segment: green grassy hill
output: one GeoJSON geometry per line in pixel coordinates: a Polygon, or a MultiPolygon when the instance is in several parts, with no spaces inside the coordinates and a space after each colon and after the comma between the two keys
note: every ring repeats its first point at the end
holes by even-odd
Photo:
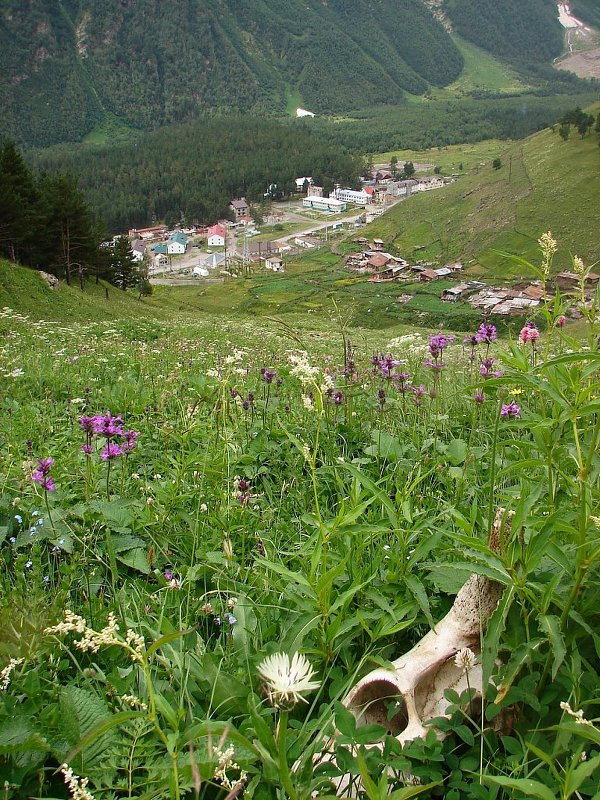
{"type": "MultiPolygon", "coordinates": [[[[596,234],[600,226],[600,153],[597,136],[590,135],[582,139],[574,132],[566,143],[549,128],[519,142],[498,144],[495,156],[503,162],[499,170],[493,169],[491,159],[484,160],[444,189],[418,195],[400,204],[369,226],[367,235],[381,237],[407,257],[428,260],[461,259],[468,263],[470,274],[507,278],[519,276],[521,269],[496,252],[506,251],[531,260],[537,260],[537,240],[544,231],[551,230],[561,246],[554,263],[562,268],[569,264],[571,254],[579,254],[588,264],[600,260],[600,242],[596,234]]],[[[432,161],[438,151],[432,151],[432,161]]]]}
{"type": "Polygon", "coordinates": [[[50,289],[38,271],[25,268],[0,258],[0,308],[8,307],[19,313],[28,315],[34,320],[94,321],[123,318],[164,317],[171,313],[169,308],[162,308],[150,304],[146,298],[138,299],[134,293],[126,293],[114,287],[103,283],[96,285],[92,279],[87,284],[83,293],[78,287],[68,286],[62,280],[56,289],[50,289]]]}

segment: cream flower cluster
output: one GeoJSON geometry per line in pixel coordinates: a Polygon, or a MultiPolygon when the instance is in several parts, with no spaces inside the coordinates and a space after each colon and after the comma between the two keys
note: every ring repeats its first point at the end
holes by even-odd
{"type": "Polygon", "coordinates": [[[296,377],[301,381],[303,385],[314,384],[320,373],[319,367],[312,366],[308,360],[307,352],[303,352],[298,354],[288,354],[288,360],[291,365],[290,374],[296,377]]]}
{"type": "Polygon", "coordinates": [[[91,652],[96,653],[103,646],[116,646],[125,647],[132,652],[132,657],[137,661],[142,661],[145,647],[144,638],[131,629],[126,630],[125,641],[119,636],[119,625],[113,612],[108,615],[107,625],[101,631],[96,631],[88,626],[84,618],[66,609],[64,621],[54,626],[45,629],[44,633],[63,636],[69,633],[82,634],[82,638],[74,642],[74,646],[83,652],[91,652]]]}
{"type": "Polygon", "coordinates": [[[216,748],[214,752],[218,759],[218,764],[214,774],[214,779],[220,783],[224,788],[231,792],[236,787],[245,782],[247,778],[247,773],[233,760],[235,754],[233,746],[229,746],[224,752],[216,748]],[[228,771],[237,771],[239,774],[236,780],[231,779],[228,775],[228,771]]]}
{"type": "Polygon", "coordinates": [[[81,778],[73,773],[73,770],[66,763],[61,765],[60,769],[63,773],[65,781],[74,800],[94,800],[94,798],[87,788],[88,778],[81,778]]]}
{"type": "Polygon", "coordinates": [[[7,666],[3,668],[0,672],[0,691],[6,691],[10,683],[10,677],[13,671],[24,662],[24,658],[16,658],[18,659],[11,658],[7,666]]]}

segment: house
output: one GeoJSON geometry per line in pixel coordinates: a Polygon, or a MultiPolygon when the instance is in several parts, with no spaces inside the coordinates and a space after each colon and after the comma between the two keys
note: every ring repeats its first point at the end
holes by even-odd
{"type": "Polygon", "coordinates": [[[167,244],[165,243],[160,243],[155,245],[152,249],[155,255],[167,255],[167,244]]]}
{"type": "Polygon", "coordinates": [[[432,269],[426,268],[421,271],[419,277],[419,282],[426,283],[440,278],[436,271],[432,269]]]}
{"type": "Polygon", "coordinates": [[[417,191],[424,191],[441,188],[445,185],[444,179],[439,176],[435,175],[433,176],[423,177],[418,179],[418,184],[416,188],[417,191]]]}
{"type": "Polygon", "coordinates": [[[130,229],[128,233],[129,238],[134,239],[138,238],[146,241],[164,236],[168,233],[168,228],[165,224],[151,227],[139,229],[130,229]]]}
{"type": "Polygon", "coordinates": [[[372,249],[375,251],[383,251],[384,241],[380,239],[373,239],[372,249]]]}
{"type": "Polygon", "coordinates": [[[369,278],[369,282],[379,282],[397,280],[407,278],[409,274],[405,273],[405,267],[398,264],[388,264],[385,269],[383,269],[369,278]]]}
{"type": "Polygon", "coordinates": [[[240,198],[234,198],[230,203],[229,207],[233,212],[235,216],[235,220],[238,221],[244,216],[249,214],[249,206],[244,196],[240,198]]]}
{"type": "Polygon", "coordinates": [[[463,270],[463,264],[460,262],[451,262],[444,265],[444,266],[453,272],[459,272],[463,270]]]}
{"type": "Polygon", "coordinates": [[[376,253],[369,258],[367,262],[368,266],[375,270],[380,270],[389,263],[390,259],[385,255],[381,253],[376,253]]]}
{"type": "Polygon", "coordinates": [[[310,195],[314,197],[323,197],[324,195],[324,190],[322,186],[318,186],[313,184],[310,188],[310,195]]]}
{"type": "Polygon", "coordinates": [[[144,241],[139,239],[132,241],[131,245],[134,261],[139,262],[143,261],[146,253],[146,247],[144,241]]]}
{"type": "Polygon", "coordinates": [[[295,179],[296,188],[296,192],[303,193],[305,189],[305,185],[308,184],[308,188],[312,187],[313,181],[313,177],[299,177],[295,179]]]}
{"type": "Polygon", "coordinates": [[[202,268],[210,270],[225,266],[226,262],[226,257],[224,253],[214,253],[207,256],[203,261],[201,265],[202,268]]]}
{"type": "Polygon", "coordinates": [[[339,200],[334,197],[325,198],[312,195],[309,195],[303,199],[303,207],[319,211],[330,213],[339,213],[346,210],[346,202],[339,200]]]}
{"type": "Polygon", "coordinates": [[[477,281],[471,281],[473,282],[461,283],[442,291],[441,300],[445,302],[455,302],[482,288],[484,284],[477,281]]]}
{"type": "Polygon", "coordinates": [[[156,270],[167,265],[168,263],[168,259],[166,255],[158,253],[154,255],[153,260],[153,265],[156,270]]]}
{"type": "Polygon", "coordinates": [[[200,266],[195,266],[192,271],[192,275],[196,277],[207,277],[209,276],[209,272],[207,268],[200,266]]]}
{"type": "Polygon", "coordinates": [[[264,259],[265,269],[275,272],[284,272],[283,261],[280,256],[271,256],[264,259]]]}
{"type": "MultiPolygon", "coordinates": [[[[557,274],[554,279],[554,285],[562,291],[568,291],[577,288],[580,284],[580,278],[576,273],[564,271],[557,274]]],[[[600,276],[590,271],[587,276],[585,282],[585,288],[593,288],[598,283],[600,276]]]]}
{"type": "Polygon", "coordinates": [[[449,276],[452,275],[452,270],[447,267],[443,267],[434,270],[438,276],[440,278],[444,278],[449,276]]]}
{"type": "Polygon", "coordinates": [[[217,224],[207,229],[207,243],[209,247],[224,247],[227,235],[226,229],[223,225],[217,224]]]}
{"type": "Polygon", "coordinates": [[[303,237],[295,237],[294,242],[296,245],[305,249],[311,249],[317,247],[315,242],[303,237]]]}
{"type": "Polygon", "coordinates": [[[187,248],[188,238],[186,235],[181,232],[175,232],[167,242],[167,253],[170,255],[177,255],[184,254],[187,248]]]}

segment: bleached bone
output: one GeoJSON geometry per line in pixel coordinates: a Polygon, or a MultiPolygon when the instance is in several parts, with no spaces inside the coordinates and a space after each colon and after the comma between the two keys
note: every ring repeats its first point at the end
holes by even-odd
{"type": "Polygon", "coordinates": [[[475,689],[475,699],[482,696],[482,672],[479,664],[467,670],[462,666],[457,666],[454,660],[457,653],[464,648],[470,648],[475,655],[479,654],[482,633],[501,596],[502,586],[482,576],[472,575],[459,592],[449,613],[409,651],[392,663],[393,669],[379,668],[362,678],[342,702],[355,716],[359,724],[378,724],[384,727],[402,743],[425,736],[427,731],[424,723],[432,718],[445,715],[449,702],[444,696],[446,689],[453,689],[460,694],[468,688],[475,689]],[[389,719],[388,708],[391,702],[396,702],[399,711],[389,719]]]}

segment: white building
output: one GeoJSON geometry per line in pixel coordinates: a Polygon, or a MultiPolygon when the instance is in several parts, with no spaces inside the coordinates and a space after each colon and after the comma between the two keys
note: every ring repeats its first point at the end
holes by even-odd
{"type": "Polygon", "coordinates": [[[365,206],[373,201],[374,190],[370,187],[359,190],[354,190],[347,188],[339,188],[339,187],[334,190],[333,195],[335,198],[344,202],[361,206],[365,206]]]}
{"type": "Polygon", "coordinates": [[[319,211],[331,213],[339,213],[346,210],[346,202],[339,200],[334,197],[325,198],[323,197],[317,197],[309,195],[303,199],[303,207],[313,209],[319,211]]]}
{"type": "Polygon", "coordinates": [[[207,242],[209,247],[224,247],[227,234],[226,228],[220,224],[216,224],[208,229],[207,234],[207,242]]]}

